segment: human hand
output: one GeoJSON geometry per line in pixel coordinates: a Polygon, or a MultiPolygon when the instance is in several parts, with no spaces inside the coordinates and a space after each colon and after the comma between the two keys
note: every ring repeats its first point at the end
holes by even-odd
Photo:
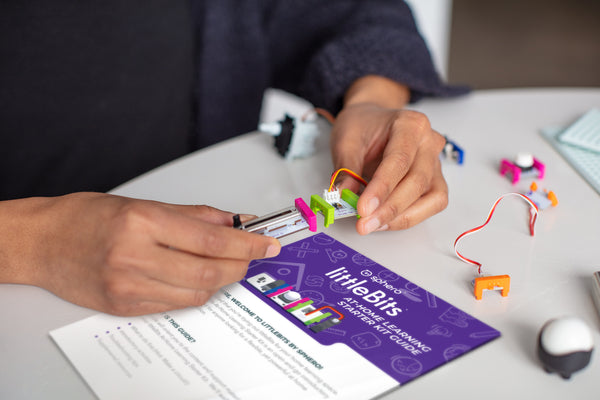
{"type": "MultiPolygon", "coordinates": [[[[382,106],[374,102],[360,101],[347,104],[337,117],[332,129],[331,146],[335,169],[344,167],[352,170],[370,181],[360,196],[357,206],[360,218],[357,222],[357,231],[363,235],[378,230],[389,230],[406,229],[441,211],[447,206],[448,196],[448,189],[441,171],[439,155],[445,144],[445,138],[433,130],[426,116],[418,112],[382,106]]],[[[346,176],[339,181],[338,187],[358,191],[359,185],[353,178],[346,176]]]]}
{"type": "Polygon", "coordinates": [[[139,315],[204,304],[220,287],[244,278],[250,260],[274,256],[279,253],[280,243],[275,239],[231,228],[233,214],[205,206],[174,205],[97,193],[77,193],[57,198],[35,198],[5,202],[0,209],[0,217],[5,217],[9,211],[13,216],[4,227],[14,228],[11,241],[3,244],[2,261],[12,254],[8,269],[13,271],[12,278],[0,273],[0,281],[33,284],[44,288],[67,300],[80,305],[116,315],[139,315]]]}

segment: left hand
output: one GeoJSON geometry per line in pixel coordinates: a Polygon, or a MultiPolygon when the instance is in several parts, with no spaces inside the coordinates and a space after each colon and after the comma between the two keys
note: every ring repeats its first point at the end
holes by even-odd
{"type": "MultiPolygon", "coordinates": [[[[344,108],[338,115],[332,129],[331,146],[335,169],[344,167],[352,170],[369,181],[359,199],[357,207],[360,218],[357,223],[357,231],[364,235],[377,230],[394,230],[410,228],[446,208],[448,200],[448,188],[442,173],[439,155],[445,144],[444,137],[432,129],[428,119],[423,113],[384,106],[357,96],[360,101],[347,102],[344,108]]],[[[352,177],[344,175],[338,182],[338,187],[358,191],[360,185],[352,177]]]]}

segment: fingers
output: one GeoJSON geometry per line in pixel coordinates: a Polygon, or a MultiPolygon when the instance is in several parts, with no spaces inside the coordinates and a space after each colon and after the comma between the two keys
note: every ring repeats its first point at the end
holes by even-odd
{"type": "Polygon", "coordinates": [[[242,260],[219,258],[201,257],[174,249],[156,246],[135,261],[131,262],[132,268],[136,268],[146,276],[151,279],[176,287],[204,290],[214,290],[218,288],[240,280],[244,277],[250,260],[242,260]]]}
{"type": "MultiPolygon", "coordinates": [[[[115,249],[111,258],[106,260],[101,287],[103,303],[96,307],[112,314],[125,315],[141,314],[145,312],[157,312],[171,309],[202,305],[220,288],[243,278],[247,272],[248,260],[238,260],[204,257],[161,246],[156,246],[144,249],[132,249],[125,246],[123,249],[115,249]]],[[[247,234],[251,236],[260,236],[255,234],[247,234]]]]}
{"type": "Polygon", "coordinates": [[[379,205],[383,204],[390,194],[407,173],[411,167],[424,137],[430,129],[428,120],[421,113],[405,112],[397,115],[390,127],[389,138],[383,151],[383,157],[372,178],[358,202],[359,215],[367,217],[371,215],[379,205]]]}
{"type": "Polygon", "coordinates": [[[435,176],[432,182],[431,189],[416,201],[408,208],[389,223],[389,229],[395,230],[402,229],[406,229],[416,225],[428,218],[444,210],[448,204],[448,189],[446,181],[441,174],[435,176]]]}
{"type": "MultiPolygon", "coordinates": [[[[362,234],[367,234],[376,230],[395,229],[403,229],[412,226],[445,208],[447,201],[447,187],[442,175],[438,156],[445,144],[445,139],[431,128],[428,118],[423,114],[413,111],[382,108],[372,104],[348,107],[339,114],[332,132],[332,152],[335,168],[347,167],[362,176],[373,175],[359,199],[357,209],[362,218],[357,223],[357,231],[362,234]]],[[[351,176],[345,176],[338,181],[338,187],[345,188],[358,192],[360,185],[351,176]]]]}
{"type": "Polygon", "coordinates": [[[217,225],[211,225],[201,222],[189,225],[183,222],[176,229],[170,230],[168,226],[156,234],[159,242],[183,251],[209,258],[221,258],[241,260],[250,260],[273,257],[279,254],[281,246],[276,239],[231,228],[217,225]]]}
{"type": "Polygon", "coordinates": [[[443,148],[445,141],[443,137],[431,129],[428,120],[421,114],[411,112],[396,120],[392,126],[392,131],[381,161],[371,181],[359,199],[358,212],[363,218],[357,222],[357,231],[362,234],[367,234],[376,230],[403,229],[410,227],[445,208],[447,201],[447,187],[442,175],[439,160],[439,153],[443,148]]]}
{"type": "MultiPolygon", "coordinates": [[[[344,175],[336,180],[335,185],[340,191],[340,193],[342,189],[348,189],[355,193],[359,193],[360,191],[361,185],[359,181],[353,177],[348,175],[344,175]]],[[[356,167],[354,168],[348,168],[360,175],[362,175],[362,172],[357,172],[362,170],[356,167]]]]}
{"type": "Polygon", "coordinates": [[[107,260],[101,286],[104,302],[97,307],[113,314],[124,315],[142,314],[146,312],[157,312],[171,309],[202,305],[220,288],[242,279],[247,271],[248,261],[200,257],[174,249],[157,246],[137,253],[124,249],[127,256],[117,257],[107,260]]]}
{"type": "MultiPolygon", "coordinates": [[[[341,168],[347,168],[353,171],[359,175],[363,175],[364,155],[363,156],[364,146],[361,146],[361,142],[356,140],[347,140],[341,139],[332,146],[332,155],[334,163],[334,170],[337,170],[341,168]]],[[[342,175],[336,180],[335,184],[340,190],[346,188],[356,193],[360,188],[360,183],[350,176],[346,175],[342,175]]]]}
{"type": "Polygon", "coordinates": [[[446,182],[440,172],[433,177],[428,189],[420,195],[415,195],[420,191],[409,189],[416,185],[410,176],[398,185],[397,189],[388,199],[388,201],[375,211],[374,214],[367,218],[361,218],[357,223],[357,229],[360,234],[366,234],[380,230],[395,230],[406,229],[414,226],[428,218],[442,211],[446,208],[448,200],[448,190],[446,182]],[[408,195],[403,195],[403,193],[408,193],[408,195]]]}
{"type": "Polygon", "coordinates": [[[241,231],[230,227],[205,221],[222,221],[221,216],[233,215],[208,207],[165,206],[161,203],[145,202],[136,202],[130,207],[126,207],[120,218],[124,221],[120,231],[119,240],[112,244],[105,258],[100,288],[102,303],[93,307],[118,315],[135,315],[204,304],[219,288],[242,279],[246,273],[249,262],[253,259],[276,256],[280,250],[280,243],[275,239],[241,231]]]}
{"type": "Polygon", "coordinates": [[[29,263],[35,266],[36,281],[31,280],[26,283],[37,284],[76,304],[119,315],[136,315],[202,304],[221,287],[243,278],[252,259],[275,256],[280,250],[280,243],[275,239],[231,228],[233,214],[205,206],[180,206],[97,193],[76,193],[43,201],[25,202],[24,221],[35,220],[37,225],[33,231],[36,246],[29,263]]]}
{"type": "Polygon", "coordinates": [[[228,226],[232,226],[233,217],[235,214],[231,212],[225,211],[205,205],[185,205],[165,204],[163,205],[177,211],[190,217],[197,218],[209,223],[228,226]]]}
{"type": "Polygon", "coordinates": [[[159,281],[153,280],[143,276],[133,275],[129,279],[119,278],[107,283],[104,289],[104,302],[100,308],[111,314],[120,315],[139,315],[194,306],[200,306],[206,303],[219,288],[204,289],[196,288],[171,286],[159,281]]]}
{"type": "Polygon", "coordinates": [[[197,290],[181,288],[174,288],[158,285],[154,287],[146,282],[136,282],[135,286],[131,285],[131,289],[128,293],[128,296],[123,296],[124,292],[114,296],[108,297],[103,303],[90,306],[93,308],[98,309],[110,314],[122,316],[132,316],[143,315],[185,308],[192,306],[200,306],[205,304],[218,290],[211,291],[207,290],[197,290]],[[173,301],[158,301],[157,298],[171,299],[173,301]]]}
{"type": "MultiPolygon", "coordinates": [[[[275,239],[234,229],[229,226],[220,225],[189,216],[189,212],[181,213],[182,207],[164,207],[159,203],[134,203],[133,207],[125,207],[119,217],[121,221],[121,230],[125,232],[143,231],[159,244],[193,254],[205,257],[244,260],[258,259],[277,255],[280,250],[280,243],[275,239]]],[[[200,209],[210,221],[221,220],[222,216],[231,215],[209,207],[200,209]]]]}

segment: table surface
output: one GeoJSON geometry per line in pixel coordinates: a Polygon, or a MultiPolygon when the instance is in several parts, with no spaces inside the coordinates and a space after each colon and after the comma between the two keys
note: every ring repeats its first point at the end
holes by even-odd
{"type": "MultiPolygon", "coordinates": [[[[600,346],[600,319],[591,297],[592,272],[599,270],[600,206],[599,196],[540,135],[540,129],[550,126],[567,126],[592,107],[600,107],[600,89],[548,89],[483,90],[458,99],[428,99],[411,107],[428,115],[434,128],[460,145],[466,152],[463,166],[444,158],[442,167],[449,186],[449,204],[446,210],[410,230],[394,232],[380,232],[364,237],[357,234],[352,219],[340,220],[323,231],[406,278],[501,331],[500,338],[413,381],[382,398],[430,399],[442,396],[495,399],[515,398],[576,399],[598,398],[600,369],[599,350],[594,351],[590,365],[567,380],[545,373],[536,356],[537,333],[546,320],[564,315],[580,316],[591,327],[596,344],[600,346]],[[554,191],[559,199],[558,207],[541,211],[534,238],[528,235],[527,205],[515,196],[503,200],[486,229],[461,241],[460,253],[484,263],[483,272],[491,275],[510,274],[511,290],[507,298],[496,292],[485,292],[482,301],[475,300],[469,283],[476,275],[475,267],[462,262],[454,255],[453,242],[460,233],[483,223],[493,202],[504,193],[526,191],[531,179],[513,185],[498,173],[500,159],[512,157],[525,150],[546,164],[546,176],[539,186],[554,191]]],[[[332,166],[326,137],[320,138],[317,153],[311,159],[288,162],[280,158],[272,147],[272,138],[260,133],[251,133],[191,154],[148,173],[114,190],[116,194],[182,204],[206,204],[232,211],[262,215],[291,205],[296,197],[308,198],[328,186],[332,166]]],[[[49,331],[97,313],[68,303],[39,288],[17,285],[1,285],[0,293],[0,399],[33,399],[95,398],[93,394],[48,335],[49,331]]],[[[305,231],[282,239],[284,245],[307,236],[310,232],[305,231]]]]}

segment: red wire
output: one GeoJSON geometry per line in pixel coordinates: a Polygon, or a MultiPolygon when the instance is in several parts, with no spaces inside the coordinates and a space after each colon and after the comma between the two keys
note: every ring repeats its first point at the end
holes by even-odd
{"type": "Polygon", "coordinates": [[[332,176],[330,180],[330,185],[328,191],[332,191],[334,183],[337,177],[340,172],[345,172],[347,173],[356,179],[360,182],[365,186],[369,183],[363,178],[354,172],[349,169],[345,168],[340,168],[332,173],[332,176]]]}
{"type": "Polygon", "coordinates": [[[499,202],[505,197],[512,195],[518,196],[525,200],[530,206],[530,219],[529,223],[530,235],[534,237],[534,228],[538,213],[538,209],[535,203],[528,197],[520,193],[513,193],[515,192],[502,195],[501,197],[497,199],[490,210],[487,218],[483,224],[475,228],[473,228],[464,232],[457,237],[454,243],[455,254],[463,261],[478,267],[478,273],[481,274],[482,264],[474,260],[465,257],[459,253],[457,248],[459,241],[463,238],[480,230],[488,224],[499,202]]]}

